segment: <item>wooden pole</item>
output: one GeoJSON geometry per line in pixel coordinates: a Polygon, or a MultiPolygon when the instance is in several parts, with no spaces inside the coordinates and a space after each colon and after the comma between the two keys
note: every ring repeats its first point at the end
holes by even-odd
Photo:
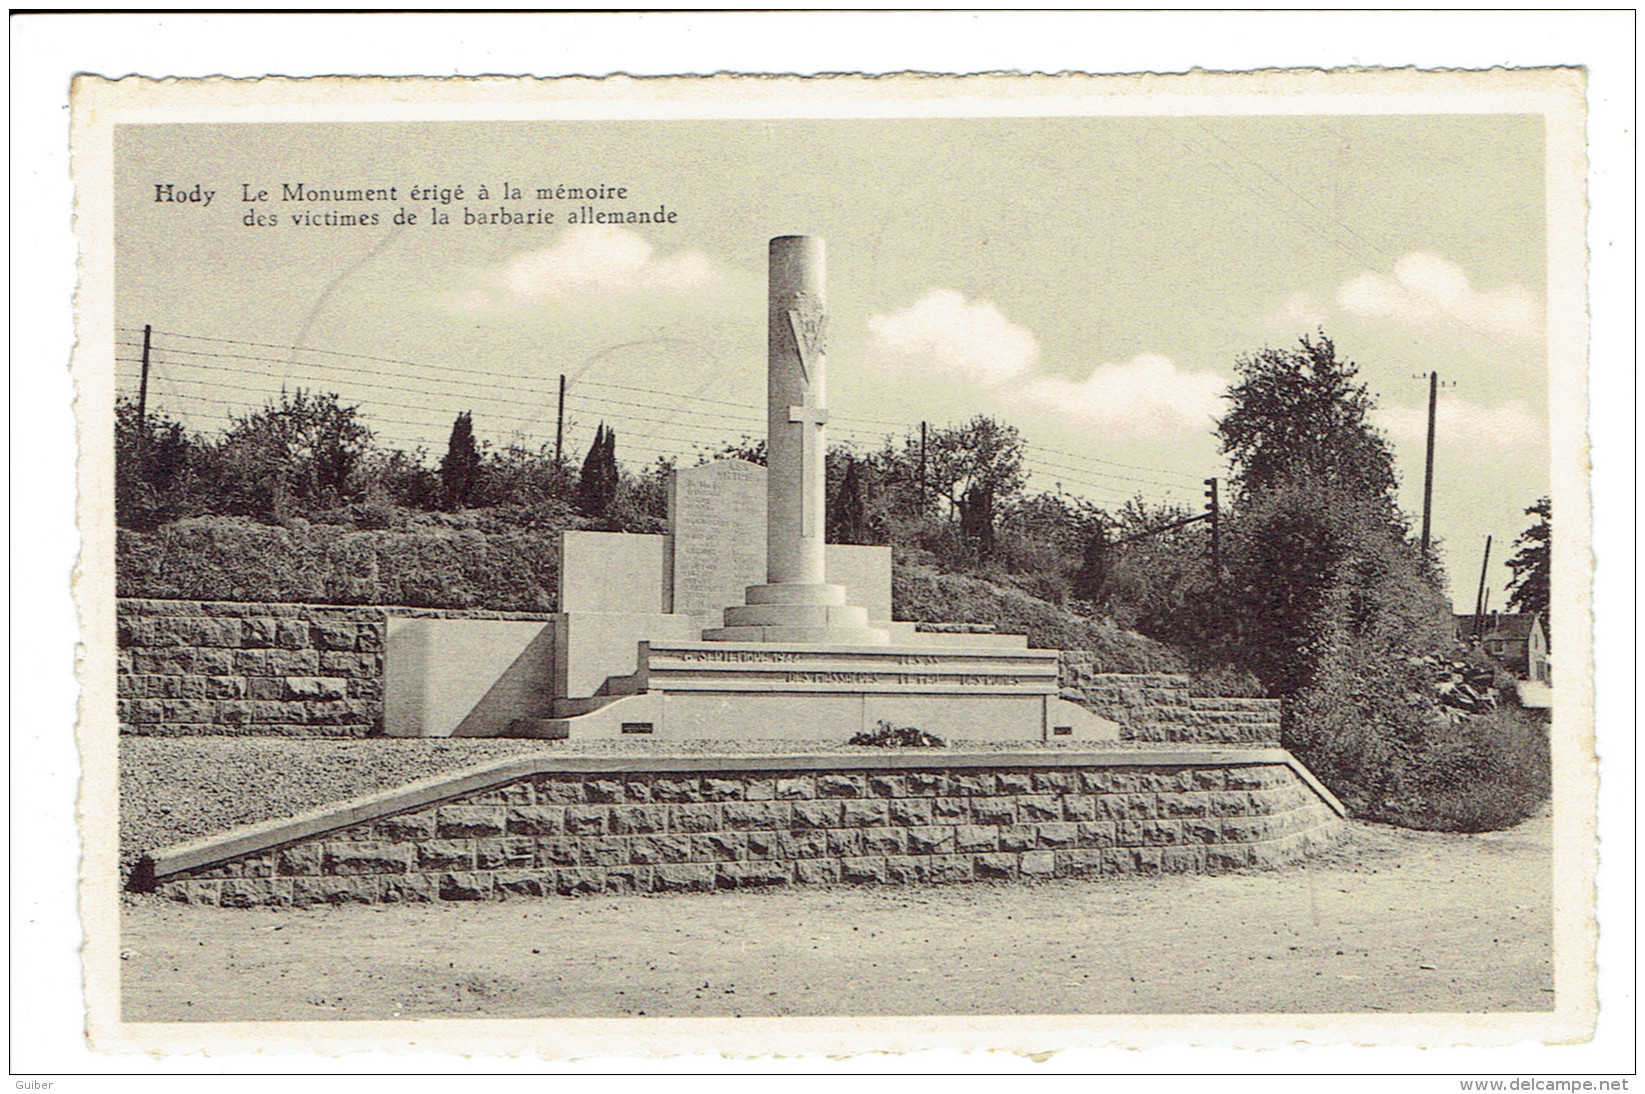
{"type": "Polygon", "coordinates": [[[563,457],[563,434],[566,382],[565,374],[560,374],[558,389],[558,403],[555,450],[556,454],[555,464],[557,468],[561,465],[563,457]]]}
{"type": "Polygon", "coordinates": [[[1427,427],[1425,477],[1421,534],[1421,553],[1425,559],[1430,557],[1431,510],[1434,464],[1435,432],[1438,378],[1437,371],[1431,371],[1429,376],[1430,384],[1430,394],[1427,427]]]}
{"type": "Polygon", "coordinates": [[[146,401],[150,364],[150,355],[152,326],[146,324],[144,328],[141,365],[141,373],[138,403],[139,424],[146,434],[146,401]]]}
{"type": "Polygon", "coordinates": [[[1475,635],[1476,639],[1480,636],[1483,626],[1483,615],[1486,592],[1486,578],[1492,543],[1492,537],[1488,535],[1485,546],[1475,607],[1475,635]]]}

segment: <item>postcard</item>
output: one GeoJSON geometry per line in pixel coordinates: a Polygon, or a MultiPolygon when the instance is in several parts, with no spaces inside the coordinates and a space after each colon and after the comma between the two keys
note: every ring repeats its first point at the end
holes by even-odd
{"type": "Polygon", "coordinates": [[[1089,76],[78,81],[73,91],[81,530],[83,911],[90,1040],[101,1051],[431,1049],[545,1055],[812,1054],[984,1047],[1038,1054],[1083,1045],[1573,1043],[1595,1026],[1594,800],[1583,77],[1577,69],[1089,76]]]}

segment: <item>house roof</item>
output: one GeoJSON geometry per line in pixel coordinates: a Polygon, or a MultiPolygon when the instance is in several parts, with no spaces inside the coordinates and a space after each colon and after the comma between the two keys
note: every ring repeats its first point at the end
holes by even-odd
{"type": "MultiPolygon", "coordinates": [[[[1481,632],[1486,639],[1527,640],[1541,613],[1489,613],[1484,618],[1481,632]]],[[[1476,617],[1470,613],[1454,616],[1458,634],[1466,636],[1474,635],[1476,627],[1476,617]]]]}

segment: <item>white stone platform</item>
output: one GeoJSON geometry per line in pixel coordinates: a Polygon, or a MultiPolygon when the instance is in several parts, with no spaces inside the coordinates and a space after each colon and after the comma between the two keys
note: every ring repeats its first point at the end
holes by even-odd
{"type": "Polygon", "coordinates": [[[748,736],[764,739],[847,739],[884,721],[897,726],[910,725],[955,741],[1113,741],[1119,739],[1119,726],[1059,697],[1057,652],[1007,647],[906,645],[837,647],[701,641],[640,644],[637,670],[596,703],[556,702],[555,717],[516,723],[511,734],[589,740],[637,734],[676,740],[726,739],[748,736]]]}

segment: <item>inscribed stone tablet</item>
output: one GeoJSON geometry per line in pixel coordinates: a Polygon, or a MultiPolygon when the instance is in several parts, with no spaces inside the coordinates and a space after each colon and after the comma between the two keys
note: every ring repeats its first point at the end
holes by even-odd
{"type": "Polygon", "coordinates": [[[673,611],[679,613],[713,613],[744,602],[746,586],[766,582],[766,468],[745,461],[724,460],[674,472],[671,476],[668,503],[670,529],[673,536],[673,611]]]}

